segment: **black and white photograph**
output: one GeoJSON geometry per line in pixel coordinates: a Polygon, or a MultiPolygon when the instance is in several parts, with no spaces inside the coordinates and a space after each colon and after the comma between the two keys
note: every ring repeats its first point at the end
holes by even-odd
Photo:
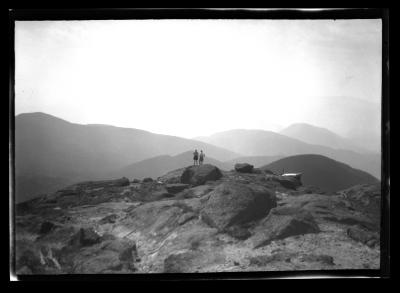
{"type": "Polygon", "coordinates": [[[11,118],[13,122],[10,161],[10,199],[14,276],[41,275],[135,275],[203,273],[301,272],[378,271],[382,269],[382,225],[385,175],[383,168],[382,118],[384,75],[382,18],[269,18],[267,13],[265,18],[191,18],[169,18],[14,20],[14,61],[11,118]]]}

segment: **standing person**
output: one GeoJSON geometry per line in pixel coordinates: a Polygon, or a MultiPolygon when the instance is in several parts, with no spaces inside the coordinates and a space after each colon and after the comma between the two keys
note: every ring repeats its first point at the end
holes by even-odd
{"type": "Polygon", "coordinates": [[[197,165],[198,163],[198,153],[197,148],[193,154],[194,165],[197,165]]]}
{"type": "Polygon", "coordinates": [[[202,165],[204,160],[205,155],[202,150],[201,150],[199,158],[199,164],[202,165]]]}

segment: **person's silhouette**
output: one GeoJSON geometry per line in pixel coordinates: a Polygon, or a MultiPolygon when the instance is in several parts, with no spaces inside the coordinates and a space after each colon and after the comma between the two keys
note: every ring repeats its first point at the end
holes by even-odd
{"type": "Polygon", "coordinates": [[[193,157],[194,165],[197,165],[198,163],[198,153],[197,149],[196,149],[193,154],[193,157]]]}
{"type": "Polygon", "coordinates": [[[199,164],[202,165],[205,157],[205,155],[201,149],[201,151],[199,157],[199,164]]]}

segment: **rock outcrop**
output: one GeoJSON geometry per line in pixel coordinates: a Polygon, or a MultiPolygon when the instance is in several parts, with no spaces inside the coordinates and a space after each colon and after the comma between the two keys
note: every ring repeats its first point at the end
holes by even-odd
{"type": "Polygon", "coordinates": [[[349,206],[355,210],[362,211],[363,214],[368,214],[372,221],[372,222],[376,223],[375,229],[379,229],[380,224],[381,202],[381,184],[365,184],[363,185],[357,185],[345,190],[339,191],[338,194],[342,196],[349,202],[349,206]]]}
{"type": "Polygon", "coordinates": [[[175,170],[171,171],[164,175],[157,178],[157,180],[166,184],[182,183],[181,182],[181,177],[183,173],[186,168],[182,168],[175,170]]]}
{"type": "Polygon", "coordinates": [[[207,202],[201,212],[202,218],[213,226],[221,230],[234,225],[239,225],[259,219],[268,215],[269,211],[276,206],[276,199],[274,193],[261,185],[251,184],[242,184],[234,182],[224,182],[213,190],[210,194],[207,202]]]}
{"type": "Polygon", "coordinates": [[[369,231],[366,229],[358,225],[356,225],[347,229],[347,235],[354,240],[360,242],[369,246],[372,247],[379,245],[379,238],[380,238],[378,233],[369,231]]]}
{"type": "Polygon", "coordinates": [[[308,212],[294,209],[283,209],[279,207],[271,211],[270,215],[264,220],[258,228],[257,226],[258,233],[253,238],[254,249],[263,246],[268,245],[271,241],[283,239],[293,236],[320,232],[320,230],[312,215],[308,212]]]}
{"type": "Polygon", "coordinates": [[[186,184],[190,184],[194,186],[202,185],[206,183],[208,181],[214,181],[219,179],[223,176],[222,175],[221,171],[215,166],[208,164],[203,164],[205,165],[193,166],[187,167],[183,172],[181,176],[181,182],[186,184]]]}
{"type": "Polygon", "coordinates": [[[252,173],[253,171],[254,166],[250,164],[246,163],[236,163],[234,167],[237,172],[246,173],[252,173]]]}

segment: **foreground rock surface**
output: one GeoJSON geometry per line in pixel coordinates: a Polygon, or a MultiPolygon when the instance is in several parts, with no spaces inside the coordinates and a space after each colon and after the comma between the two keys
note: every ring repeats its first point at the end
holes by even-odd
{"type": "Polygon", "coordinates": [[[84,274],[230,272],[254,271],[356,269],[378,269],[380,261],[379,232],[380,214],[379,188],[372,186],[358,186],[333,195],[317,194],[318,190],[295,187],[273,176],[277,175],[254,172],[248,173],[219,171],[216,167],[203,165],[173,171],[153,181],[143,182],[127,182],[123,180],[112,183],[104,181],[72,185],[59,192],[18,205],[16,211],[16,268],[18,274],[84,274]],[[181,183],[181,176],[191,183],[181,183]]]}

